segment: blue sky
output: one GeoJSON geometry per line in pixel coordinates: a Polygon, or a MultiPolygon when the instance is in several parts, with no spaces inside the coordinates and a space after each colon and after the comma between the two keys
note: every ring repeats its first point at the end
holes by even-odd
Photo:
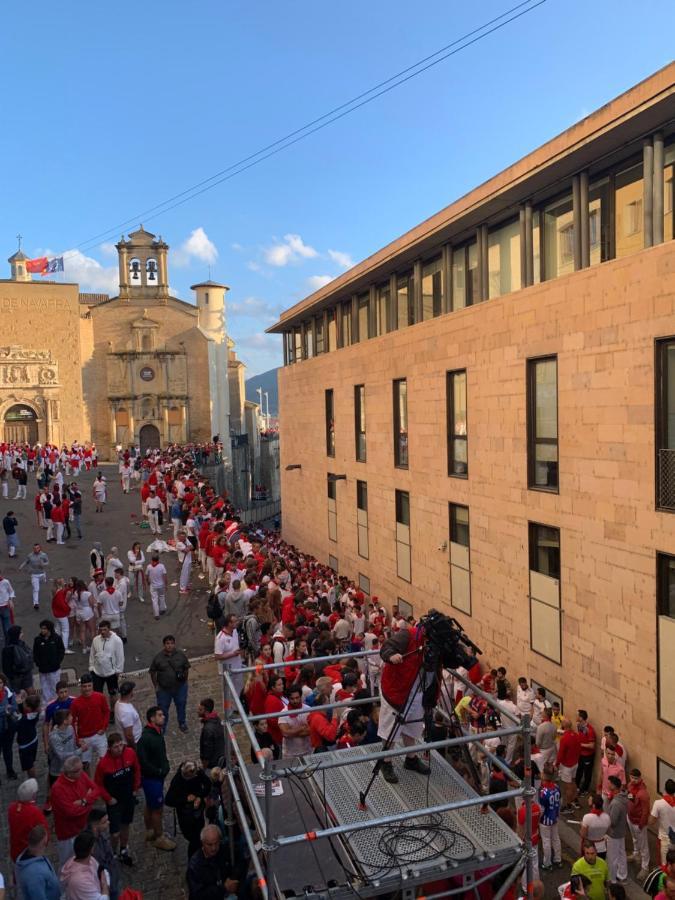
{"type": "MultiPolygon", "coordinates": [[[[0,232],[7,257],[13,252],[20,231],[28,254],[68,251],[245,156],[402,69],[514,5],[516,0],[465,4],[429,0],[421,5],[398,0],[247,2],[208,0],[190,5],[174,0],[129,5],[72,0],[64,4],[39,2],[6,5],[0,37],[0,73],[4,99],[0,146],[2,189],[0,232]]],[[[280,364],[281,339],[263,334],[278,312],[495,173],[668,62],[672,56],[673,2],[643,2],[638,29],[635,4],[616,0],[547,0],[540,8],[287,151],[144,225],[171,244],[170,282],[177,295],[190,300],[189,284],[208,275],[230,285],[228,328],[251,375],[280,364]]],[[[69,256],[66,280],[79,280],[83,289],[115,292],[116,261],[112,245],[131,224],[69,256]]]]}

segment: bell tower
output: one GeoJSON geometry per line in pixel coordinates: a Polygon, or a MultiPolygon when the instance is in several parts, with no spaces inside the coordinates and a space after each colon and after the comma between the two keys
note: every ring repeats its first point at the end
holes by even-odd
{"type": "Polygon", "coordinates": [[[139,229],[129,234],[128,240],[123,237],[117,244],[119,263],[119,299],[146,305],[168,303],[169,296],[167,254],[169,247],[162,239],[147,231],[140,225],[139,229]]]}
{"type": "Polygon", "coordinates": [[[20,249],[8,259],[11,269],[11,280],[18,282],[28,282],[32,281],[30,273],[27,272],[26,264],[28,260],[28,258],[20,249]]]}

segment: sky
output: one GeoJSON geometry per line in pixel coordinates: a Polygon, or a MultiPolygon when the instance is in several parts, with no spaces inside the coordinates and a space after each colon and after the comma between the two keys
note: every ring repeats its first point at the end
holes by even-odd
{"type": "Polygon", "coordinates": [[[19,232],[28,255],[67,253],[65,280],[78,282],[83,290],[117,293],[116,242],[140,223],[170,244],[169,271],[172,292],[191,301],[190,284],[210,276],[229,285],[227,327],[251,376],[281,363],[281,338],[263,333],[284,309],[666,64],[672,59],[673,1],[644,0],[637,26],[635,5],[621,0],[547,0],[524,16],[317,133],[172,210],[157,215],[141,213],[235,163],[425,57],[517,4],[518,0],[486,0],[471,4],[428,0],[422,5],[393,0],[287,0],[283,3],[257,0],[202,0],[197,4],[165,0],[130,5],[76,1],[57,4],[34,2],[5,6],[0,37],[0,82],[4,101],[0,137],[0,238],[7,257],[15,251],[19,232]]]}

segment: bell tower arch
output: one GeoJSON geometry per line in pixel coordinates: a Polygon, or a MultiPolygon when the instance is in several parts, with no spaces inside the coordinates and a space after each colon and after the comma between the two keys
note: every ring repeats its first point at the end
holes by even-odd
{"type": "Polygon", "coordinates": [[[119,298],[130,302],[137,301],[147,305],[168,302],[169,294],[167,254],[169,247],[162,239],[147,231],[141,225],[139,229],[129,234],[128,240],[123,236],[116,246],[118,251],[120,291],[119,298]]]}

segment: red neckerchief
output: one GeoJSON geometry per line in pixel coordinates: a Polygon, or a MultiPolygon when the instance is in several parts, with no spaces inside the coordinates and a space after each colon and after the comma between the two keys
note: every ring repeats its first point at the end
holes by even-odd
{"type": "Polygon", "coordinates": [[[667,802],[670,807],[675,807],[675,796],[664,793],[661,797],[667,802]]]}
{"type": "Polygon", "coordinates": [[[555,782],[542,780],[541,783],[541,788],[553,788],[556,786],[555,782]]]}
{"type": "Polygon", "coordinates": [[[153,723],[147,723],[147,727],[151,729],[156,731],[157,733],[161,735],[162,733],[161,728],[153,723]]]}
{"type": "Polygon", "coordinates": [[[106,591],[111,595],[115,592],[115,590],[114,586],[110,586],[112,587],[106,587],[106,591]]]}

